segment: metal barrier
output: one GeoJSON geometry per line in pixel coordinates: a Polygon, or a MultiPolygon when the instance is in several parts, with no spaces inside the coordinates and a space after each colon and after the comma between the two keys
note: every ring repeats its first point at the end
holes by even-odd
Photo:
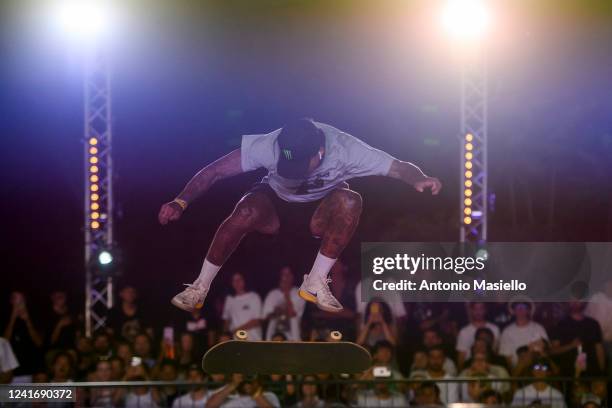
{"type": "Polygon", "coordinates": [[[506,406],[519,407],[577,407],[588,401],[596,401],[599,406],[608,406],[609,399],[607,395],[610,379],[603,378],[516,378],[461,377],[446,379],[403,379],[379,378],[372,380],[358,380],[350,378],[323,376],[276,376],[236,378],[232,386],[231,380],[196,382],[184,381],[164,382],[160,381],[43,383],[0,385],[0,406],[10,406],[89,407],[162,407],[167,406],[175,408],[229,406],[256,406],[262,399],[273,406],[290,407],[386,407],[445,406],[458,408],[506,406]],[[57,399],[61,390],[72,390],[69,398],[57,399]],[[479,401],[478,396],[488,396],[487,401],[479,401]]]}

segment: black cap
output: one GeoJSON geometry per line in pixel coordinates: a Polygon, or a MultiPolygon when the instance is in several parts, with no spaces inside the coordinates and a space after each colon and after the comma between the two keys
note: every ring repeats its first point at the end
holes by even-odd
{"type": "Polygon", "coordinates": [[[308,174],[308,170],[311,158],[316,155],[320,148],[325,146],[325,136],[322,130],[318,128],[312,119],[304,118],[293,122],[289,123],[282,128],[277,140],[280,150],[280,154],[277,166],[278,174],[284,178],[293,179],[305,179],[308,174]]]}

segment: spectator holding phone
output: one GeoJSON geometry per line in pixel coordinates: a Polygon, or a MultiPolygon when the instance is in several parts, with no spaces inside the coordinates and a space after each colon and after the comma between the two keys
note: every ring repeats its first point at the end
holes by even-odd
{"type": "Polygon", "coordinates": [[[20,292],[16,291],[11,293],[10,298],[10,303],[12,308],[9,321],[4,331],[4,337],[9,341],[17,359],[20,365],[14,369],[12,383],[32,382],[32,375],[38,369],[42,360],[42,353],[43,339],[38,329],[35,325],[31,317],[24,294],[20,292]]]}
{"type": "Polygon", "coordinates": [[[573,376],[579,371],[583,374],[594,376],[599,375],[605,371],[605,352],[602,340],[602,332],[598,321],[584,315],[586,303],[575,298],[568,301],[569,315],[559,322],[552,332],[550,353],[555,359],[560,368],[562,375],[573,376]]]}
{"type": "Polygon", "coordinates": [[[361,325],[357,339],[357,343],[361,345],[371,347],[379,341],[386,341],[393,345],[397,345],[397,328],[393,322],[391,311],[387,303],[377,301],[373,301],[369,303],[365,313],[365,323],[361,325]]]}
{"type": "Polygon", "coordinates": [[[278,287],[269,292],[264,301],[262,314],[267,321],[266,339],[270,340],[275,333],[283,333],[288,340],[295,341],[301,340],[300,325],[305,306],[305,301],[298,294],[298,289],[294,284],[294,275],[290,267],[286,266],[281,269],[279,279],[278,287]]]}

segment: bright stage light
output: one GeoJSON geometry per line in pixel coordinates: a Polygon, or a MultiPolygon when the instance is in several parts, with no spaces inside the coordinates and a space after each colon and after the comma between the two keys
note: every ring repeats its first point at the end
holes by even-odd
{"type": "Polygon", "coordinates": [[[111,253],[107,251],[101,251],[98,255],[98,261],[100,265],[108,265],[112,263],[113,261],[113,257],[111,253]]]}
{"type": "Polygon", "coordinates": [[[55,11],[56,15],[56,19],[61,28],[69,34],[84,40],[92,40],[100,37],[109,30],[112,18],[111,11],[108,0],[59,0],[55,11]]]}
{"type": "Polygon", "coordinates": [[[490,24],[490,15],[484,0],[447,0],[446,6],[442,15],[442,21],[445,28],[451,36],[461,40],[477,39],[483,35],[490,24]]]}

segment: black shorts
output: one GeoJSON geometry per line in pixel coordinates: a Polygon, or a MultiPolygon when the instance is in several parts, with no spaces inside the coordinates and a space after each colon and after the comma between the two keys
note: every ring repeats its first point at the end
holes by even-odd
{"type": "Polygon", "coordinates": [[[259,182],[252,186],[248,193],[263,193],[269,198],[273,205],[280,222],[280,234],[286,233],[294,235],[307,236],[312,236],[310,229],[310,222],[313,215],[323,199],[310,202],[288,202],[279,197],[273,189],[266,183],[259,182]]]}

